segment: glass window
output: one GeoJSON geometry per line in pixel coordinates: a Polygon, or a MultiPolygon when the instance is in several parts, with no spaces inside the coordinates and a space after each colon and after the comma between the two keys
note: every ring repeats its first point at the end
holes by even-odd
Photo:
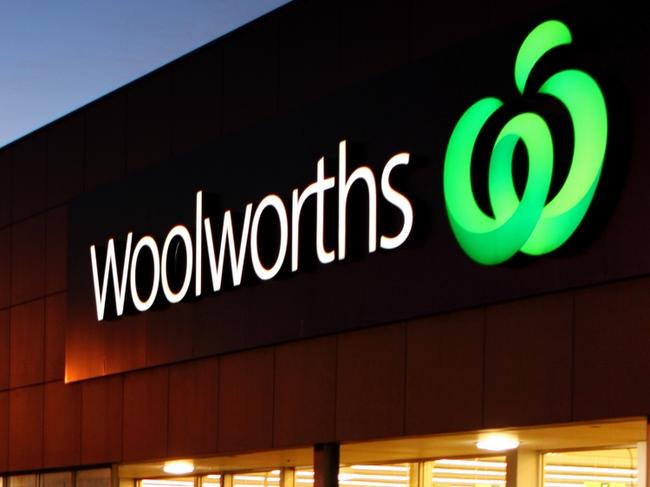
{"type": "Polygon", "coordinates": [[[37,487],[37,475],[33,474],[31,475],[20,475],[12,476],[8,478],[8,487],[37,487]]]}
{"type": "Polygon", "coordinates": [[[182,477],[184,478],[175,477],[173,478],[161,479],[142,479],[139,484],[139,487],[194,487],[194,477],[182,477]]]}
{"type": "Polygon", "coordinates": [[[233,475],[233,487],[279,487],[280,483],[280,469],[270,471],[250,473],[240,474],[233,475]]]}
{"type": "Polygon", "coordinates": [[[42,483],[43,487],[73,487],[73,476],[72,472],[61,472],[47,473],[42,475],[42,483]]]}
{"type": "Polygon", "coordinates": [[[76,487],[111,487],[111,469],[107,468],[103,468],[101,469],[80,470],[76,474],[76,487]]]}
{"type": "Polygon", "coordinates": [[[344,486],[367,487],[409,487],[410,477],[410,468],[408,464],[384,464],[380,465],[362,464],[347,466],[341,466],[339,470],[339,484],[344,486]]]}
{"type": "Polygon", "coordinates": [[[588,487],[638,487],[637,452],[636,447],[626,448],[561,452],[552,452],[544,454],[544,487],[569,487],[573,486],[588,487]]]}
{"type": "Polygon", "coordinates": [[[204,476],[202,479],[202,486],[205,487],[220,487],[221,477],[221,475],[217,474],[212,474],[210,475],[204,476]]]}
{"type": "MultiPolygon", "coordinates": [[[[340,466],[339,471],[339,485],[353,487],[409,487],[410,481],[410,464],[357,464],[348,466],[340,466]]],[[[313,467],[296,469],[296,487],[308,487],[308,485],[314,483],[314,476],[313,467]]]]}
{"type": "Polygon", "coordinates": [[[296,487],[308,487],[314,483],[314,474],[313,467],[300,467],[295,469],[295,481],[296,487]]]}
{"type": "Polygon", "coordinates": [[[495,456],[493,457],[488,457],[457,459],[440,459],[432,462],[432,487],[447,487],[454,486],[472,487],[476,486],[487,487],[501,487],[506,485],[506,460],[505,456],[495,456]]]}

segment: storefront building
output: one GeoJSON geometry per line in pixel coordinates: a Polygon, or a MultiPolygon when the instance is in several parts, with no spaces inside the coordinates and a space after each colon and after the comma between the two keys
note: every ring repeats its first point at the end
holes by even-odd
{"type": "Polygon", "coordinates": [[[368,2],[297,0],[0,149],[0,485],[11,487],[324,487],[575,486],[596,487],[647,486],[646,449],[650,408],[650,221],[650,67],[650,18],[641,7],[558,2],[441,4],[419,0],[368,2]]]}

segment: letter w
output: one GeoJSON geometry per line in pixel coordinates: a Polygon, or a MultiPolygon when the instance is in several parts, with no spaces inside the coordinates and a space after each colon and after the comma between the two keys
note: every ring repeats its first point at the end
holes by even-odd
{"type": "Polygon", "coordinates": [[[99,279],[95,245],[91,245],[90,249],[92,266],[95,299],[98,321],[103,321],[107,299],[109,275],[112,275],[113,287],[117,315],[121,316],[124,310],[127,278],[131,251],[132,237],[131,231],[127,236],[122,276],[119,280],[118,275],[114,239],[111,238],[108,243],[102,287],[101,292],[99,286],[99,279]]]}
{"type": "Polygon", "coordinates": [[[228,244],[232,276],[234,286],[238,286],[241,282],[249,232],[252,208],[252,204],[249,203],[246,207],[241,239],[238,253],[235,247],[235,239],[231,213],[230,210],[225,211],[220,246],[219,257],[217,266],[211,226],[209,217],[204,219],[205,233],[214,293],[221,289],[226,246],[226,241],[228,244]]]}

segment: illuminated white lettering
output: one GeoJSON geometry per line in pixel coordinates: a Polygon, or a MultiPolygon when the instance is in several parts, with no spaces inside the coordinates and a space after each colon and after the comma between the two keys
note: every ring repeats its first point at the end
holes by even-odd
{"type": "Polygon", "coordinates": [[[409,153],[401,153],[392,157],[387,163],[382,173],[381,184],[382,193],[385,199],[400,210],[403,216],[404,222],[402,228],[397,235],[391,237],[382,235],[380,239],[380,246],[384,249],[395,249],[404,243],[410,234],[413,224],[413,209],[411,203],[405,196],[394,189],[390,184],[390,173],[397,165],[407,165],[409,162],[409,153]]]}
{"type": "Polygon", "coordinates": [[[250,262],[257,278],[268,281],[278,275],[284,265],[290,243],[290,268],[294,273],[300,267],[300,227],[305,205],[312,196],[316,199],[315,251],[319,262],[325,264],[346,258],[349,193],[358,181],[364,182],[368,193],[368,253],[376,252],[378,241],[381,249],[394,249],[404,244],[412,231],[414,220],[414,210],[408,198],[391,184],[391,175],[396,166],[408,166],[410,155],[404,152],[392,156],[384,166],[381,176],[381,194],[384,199],[401,213],[403,222],[400,230],[393,234],[378,234],[378,209],[377,182],[371,167],[363,166],[354,169],[348,176],[346,140],[339,142],[338,176],[325,177],[325,157],[318,159],[316,180],[302,189],[296,188],[292,190],[290,215],[281,197],[273,193],[265,196],[254,210],[252,202],[246,205],[240,232],[236,237],[232,211],[228,209],[224,212],[218,251],[215,247],[211,218],[204,216],[203,191],[196,192],[194,231],[181,224],[175,225],[166,235],[162,245],[162,256],[153,236],[143,236],[132,251],[133,234],[128,232],[124,252],[124,259],[119,273],[114,238],[108,240],[103,276],[99,275],[96,245],[90,246],[95,302],[98,321],[105,320],[109,301],[113,300],[118,318],[124,313],[128,287],[134,307],[143,313],[152,307],[162,287],[162,293],[168,302],[174,304],[186,298],[194,281],[194,295],[199,298],[203,291],[202,247],[205,241],[213,293],[222,289],[226,264],[226,254],[229,254],[230,271],[233,287],[241,284],[250,244],[250,262]],[[338,208],[337,248],[326,249],[325,192],[338,186],[336,197],[338,208]],[[273,210],[277,218],[279,235],[275,247],[267,235],[260,235],[260,225],[263,216],[272,212],[265,210],[273,210]],[[168,274],[168,259],[177,259],[174,242],[181,239],[186,256],[184,269],[174,269],[179,276],[178,282],[168,274]],[[142,276],[138,270],[141,254],[144,249],[148,250],[152,263],[151,276],[142,276]],[[277,253],[271,262],[261,262],[267,256],[259,247],[269,242],[277,253]],[[151,290],[137,289],[140,277],[151,284],[151,290]],[[112,293],[108,290],[112,279],[112,293]]]}
{"type": "Polygon", "coordinates": [[[175,303],[179,302],[185,297],[190,285],[192,277],[193,257],[192,242],[189,230],[184,225],[177,225],[168,233],[163,246],[161,261],[161,282],[166,299],[171,303],[175,303]],[[181,237],[184,244],[186,255],[186,268],[182,286],[178,292],[174,292],[170,287],[167,272],[167,263],[169,248],[174,238],[181,237]]]}
{"type": "Polygon", "coordinates": [[[90,249],[96,308],[98,321],[102,321],[104,317],[108,291],[108,284],[109,276],[112,276],[114,296],[114,300],[116,307],[116,313],[119,317],[123,314],[126,294],[126,283],[128,271],[132,240],[132,233],[128,232],[123,267],[121,279],[117,272],[117,264],[114,243],[114,239],[109,239],[107,249],[103,279],[101,292],[99,286],[99,281],[96,251],[95,245],[91,245],[90,249]]]}
{"type": "Polygon", "coordinates": [[[271,194],[265,197],[260,203],[255,212],[251,232],[251,258],[255,272],[260,279],[264,280],[268,280],[274,277],[280,270],[286,255],[288,240],[288,219],[286,209],[281,199],[276,195],[271,194]],[[258,239],[258,228],[260,219],[262,214],[266,208],[273,208],[277,214],[280,226],[280,243],[276,260],[270,268],[266,268],[261,261],[259,256],[258,239]]]}
{"type": "Polygon", "coordinates": [[[202,226],[203,216],[203,195],[202,191],[198,191],[196,195],[195,231],[195,261],[196,265],[195,272],[195,296],[200,296],[202,291],[202,232],[203,224],[202,226]]]}
{"type": "Polygon", "coordinates": [[[325,250],[324,243],[324,192],[329,189],[335,187],[335,177],[325,179],[324,174],[324,157],[317,162],[317,181],[306,187],[299,196],[299,189],[294,189],[292,193],[291,240],[291,245],[292,263],[291,267],[294,272],[298,270],[299,252],[299,231],[301,210],[307,198],[315,194],[317,198],[316,237],[317,254],[320,262],[324,264],[331,262],[335,259],[334,252],[325,250]]]}
{"type": "Polygon", "coordinates": [[[148,310],[154,303],[159,288],[160,280],[160,254],[155,240],[150,236],[144,236],[138,242],[133,252],[130,274],[130,289],[133,303],[137,310],[142,312],[148,310]],[[137,264],[141,250],[146,247],[150,251],[153,263],[153,278],[152,287],[149,296],[143,301],[140,297],[138,292],[136,279],[137,269],[137,264]]]}
{"type": "Polygon", "coordinates": [[[377,200],[375,179],[372,171],[369,167],[363,166],[356,169],[348,178],[346,166],[346,141],[341,141],[339,145],[339,166],[338,189],[338,259],[341,260],[345,258],[346,254],[347,200],[350,189],[355,182],[361,180],[365,181],[368,189],[368,216],[368,250],[370,254],[376,251],[377,241],[377,200]]]}
{"type": "Polygon", "coordinates": [[[240,285],[242,277],[249,231],[252,208],[252,204],[249,203],[246,207],[243,228],[238,252],[235,246],[235,240],[231,214],[230,210],[225,212],[222,230],[218,263],[216,259],[213,240],[211,224],[209,218],[204,219],[206,239],[213,287],[213,291],[217,293],[221,288],[225,255],[226,241],[228,245],[233,283],[235,287],[240,285]]]}

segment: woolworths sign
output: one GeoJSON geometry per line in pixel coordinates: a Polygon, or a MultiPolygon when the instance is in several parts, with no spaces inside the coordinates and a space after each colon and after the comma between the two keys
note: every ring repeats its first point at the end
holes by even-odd
{"type": "MultiPolygon", "coordinates": [[[[351,188],[362,188],[367,219],[364,225],[364,245],[368,255],[379,250],[396,251],[410,239],[417,214],[412,199],[393,182],[399,174],[410,169],[411,153],[399,152],[386,159],[380,172],[364,165],[349,171],[347,142],[340,141],[334,175],[327,175],[325,158],[315,164],[315,179],[308,185],[293,189],[289,199],[272,193],[237,210],[243,217],[238,225],[234,224],[233,209],[224,210],[220,228],[216,228],[210,216],[204,215],[204,193],[196,192],[193,221],[179,222],[161,238],[151,235],[133,236],[137,229],[103,243],[95,242],[89,248],[97,320],[104,320],[110,307],[119,318],[131,304],[138,312],[148,311],[159,299],[171,304],[208,293],[219,293],[224,283],[238,287],[248,267],[259,281],[273,280],[284,267],[292,273],[299,272],[303,219],[309,206],[314,214],[306,216],[315,221],[314,250],[320,265],[347,259],[351,188]],[[377,223],[386,208],[399,215],[400,224],[390,232],[381,231],[377,223]],[[328,246],[327,222],[330,218],[336,221],[336,244],[328,246]],[[260,253],[260,243],[270,239],[276,240],[272,257],[260,253]],[[146,289],[137,281],[143,268],[149,273],[146,289]],[[263,223],[271,221],[274,231],[265,236],[263,223]],[[179,262],[183,264],[172,278],[168,270],[179,262]],[[326,198],[335,199],[337,207],[327,209],[326,198]]],[[[549,96],[562,104],[571,120],[574,140],[570,166],[566,179],[553,197],[549,198],[555,159],[564,146],[556,146],[547,121],[534,111],[524,111],[509,119],[498,134],[491,150],[487,182],[490,211],[485,211],[477,201],[472,180],[476,141],[484,126],[505,105],[499,99],[490,97],[475,102],[462,115],[451,132],[444,161],[443,187],[431,185],[432,191],[443,192],[451,229],[463,251],[473,260],[484,265],[496,265],[505,262],[519,252],[535,256],[552,252],[565,243],[577,229],[589,208],[600,178],[608,136],[607,108],[599,84],[586,72],[576,69],[566,69],[553,74],[532,94],[527,84],[532,70],[549,51],[572,44],[571,32],[563,23],[551,20],[536,27],[523,41],[515,61],[514,80],[520,96],[549,96]],[[513,175],[514,150],[521,144],[526,149],[528,170],[524,188],[517,189],[513,175]]],[[[233,183],[245,189],[246,180],[233,183]]]]}
{"type": "Polygon", "coordinates": [[[194,231],[182,224],[175,225],[168,233],[160,246],[152,236],[144,235],[133,245],[133,233],[127,233],[122,262],[117,261],[114,238],[108,241],[102,275],[99,267],[96,246],[90,247],[95,299],[98,320],[103,320],[108,299],[112,299],[118,316],[123,315],[127,296],[139,312],[150,310],[162,290],[165,300],[172,304],[180,302],[191,292],[196,297],[201,296],[203,279],[202,248],[204,240],[207,247],[211,293],[220,292],[225,275],[235,288],[241,284],[245,262],[249,260],[259,280],[269,280],[275,277],[283,266],[286,259],[290,259],[292,272],[299,271],[300,226],[303,207],[308,199],[316,199],[316,252],[320,263],[325,264],[346,258],[347,238],[347,216],[348,195],[354,184],[365,186],[368,196],[367,251],[372,254],[379,247],[383,249],[396,249],[408,239],[413,223],[413,210],[408,199],[391,186],[391,173],[399,166],[409,165],[409,155],[403,152],[389,159],[378,178],[369,167],[362,166],[348,174],[346,160],[346,141],[339,144],[338,177],[325,177],[324,158],[317,163],[316,180],[305,188],[292,190],[291,202],[287,205],[277,194],[269,194],[256,204],[250,203],[245,206],[241,231],[235,232],[231,209],[224,213],[222,226],[217,235],[209,218],[203,217],[203,194],[199,191],[196,196],[194,231]],[[338,204],[338,244],[335,249],[325,248],[324,233],[326,215],[324,199],[327,192],[335,192],[338,204]],[[403,216],[401,229],[394,235],[377,234],[378,198],[398,209],[403,216]],[[273,262],[263,262],[259,252],[260,240],[270,237],[259,234],[262,218],[274,219],[279,231],[279,243],[273,262]],[[170,261],[175,256],[169,251],[176,239],[182,243],[185,265],[178,287],[174,288],[167,271],[170,261]],[[139,289],[137,283],[138,267],[145,258],[152,272],[151,287],[146,290],[139,289]]]}

